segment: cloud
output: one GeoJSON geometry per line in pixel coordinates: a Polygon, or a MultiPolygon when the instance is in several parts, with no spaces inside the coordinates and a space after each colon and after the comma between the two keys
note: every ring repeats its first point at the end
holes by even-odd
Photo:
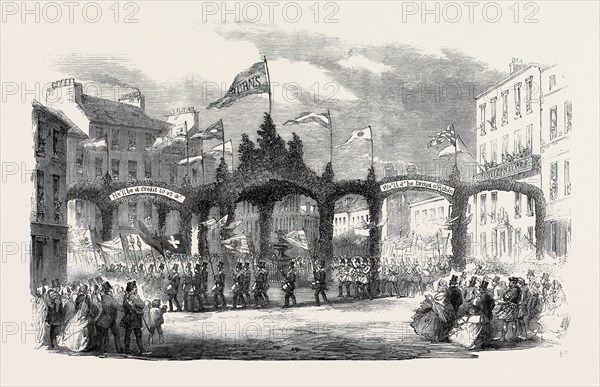
{"type": "Polygon", "coordinates": [[[377,74],[381,74],[385,72],[393,71],[391,67],[382,63],[375,62],[364,56],[359,54],[353,55],[349,58],[338,61],[338,64],[343,67],[348,69],[363,70],[367,70],[373,73],[377,74]]]}

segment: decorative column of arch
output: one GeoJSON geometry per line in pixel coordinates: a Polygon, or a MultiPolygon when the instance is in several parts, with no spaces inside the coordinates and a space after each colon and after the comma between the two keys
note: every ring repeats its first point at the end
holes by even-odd
{"type": "Polygon", "coordinates": [[[102,230],[101,237],[103,241],[107,241],[112,239],[113,214],[116,206],[110,205],[104,206],[99,206],[100,208],[102,223],[102,230]]]}
{"type": "Polygon", "coordinates": [[[165,234],[166,224],[167,215],[169,211],[169,209],[164,205],[160,203],[157,203],[156,208],[157,206],[158,222],[158,233],[159,235],[163,235],[165,234]]]}
{"type": "Polygon", "coordinates": [[[199,205],[196,213],[198,222],[198,252],[202,257],[207,256],[209,251],[207,238],[208,234],[208,228],[203,222],[207,221],[209,216],[211,205],[205,202],[199,205]]]}
{"type": "Polygon", "coordinates": [[[457,219],[457,221],[453,223],[452,228],[451,244],[452,250],[452,257],[451,266],[456,270],[461,271],[465,269],[466,265],[466,244],[468,227],[468,223],[464,221],[466,217],[468,206],[469,194],[464,190],[457,187],[452,198],[452,212],[449,219],[457,219]]]}
{"type": "Polygon", "coordinates": [[[260,247],[259,245],[260,253],[260,259],[265,260],[270,259],[273,255],[273,245],[271,241],[272,225],[273,212],[274,208],[275,202],[263,202],[255,204],[258,206],[259,213],[260,247]]]}
{"type": "MultiPolygon", "coordinates": [[[[379,196],[371,196],[366,198],[369,209],[369,221],[372,225],[376,225],[380,223],[381,219],[382,212],[383,198],[379,196]]],[[[371,227],[369,233],[369,254],[373,257],[380,255],[381,245],[381,227],[371,227]]]]}
{"type": "Polygon", "coordinates": [[[543,224],[544,222],[546,210],[546,202],[541,189],[535,194],[533,195],[535,208],[535,216],[536,218],[534,230],[536,243],[536,255],[537,259],[542,259],[544,255],[544,246],[545,236],[543,224]]]}
{"type": "Polygon", "coordinates": [[[187,254],[191,254],[191,249],[192,227],[192,216],[193,214],[191,210],[186,208],[184,208],[179,211],[180,213],[180,231],[182,235],[189,241],[187,254]]]}
{"type": "Polygon", "coordinates": [[[319,213],[319,239],[317,249],[316,248],[318,259],[325,260],[329,265],[333,257],[333,226],[335,207],[335,200],[334,200],[328,198],[323,200],[319,200],[317,204],[319,213]]]}

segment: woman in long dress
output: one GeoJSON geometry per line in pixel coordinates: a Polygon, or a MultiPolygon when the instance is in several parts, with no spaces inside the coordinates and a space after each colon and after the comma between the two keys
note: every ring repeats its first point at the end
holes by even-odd
{"type": "Polygon", "coordinates": [[[32,301],[33,323],[35,324],[36,334],[36,341],[35,348],[37,349],[43,346],[45,338],[46,332],[46,327],[47,305],[43,295],[44,291],[42,287],[41,287],[36,290],[36,295],[32,301]]]}
{"type": "Polygon", "coordinates": [[[93,322],[93,318],[91,314],[91,302],[88,294],[87,293],[87,285],[83,284],[80,288],[79,293],[75,302],[75,312],[67,322],[66,322],[64,331],[58,342],[59,345],[65,347],[74,352],[80,352],[84,351],[90,347],[92,335],[91,328],[93,322]]]}
{"type": "Polygon", "coordinates": [[[418,335],[422,336],[427,339],[435,342],[444,341],[448,338],[448,334],[454,322],[454,311],[450,303],[446,300],[445,293],[438,293],[434,296],[427,294],[424,300],[416,311],[410,324],[418,335]]]}

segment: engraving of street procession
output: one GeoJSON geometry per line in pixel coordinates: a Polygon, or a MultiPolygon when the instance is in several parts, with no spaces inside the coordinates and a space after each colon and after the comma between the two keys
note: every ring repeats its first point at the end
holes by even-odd
{"type": "MultiPolygon", "coordinates": [[[[37,348],[66,355],[163,360],[216,359],[251,360],[396,360],[422,358],[477,358],[482,351],[512,351],[559,345],[569,330],[569,306],[561,275],[568,264],[571,240],[569,140],[573,117],[567,77],[559,63],[537,63],[535,58],[505,58],[504,71],[487,66],[484,60],[447,49],[443,57],[423,54],[409,45],[347,46],[328,36],[248,28],[248,34],[219,29],[219,43],[245,48],[216,74],[190,74],[189,83],[173,74],[172,83],[160,84],[122,58],[72,53],[56,59],[55,69],[65,77],[46,80],[45,98],[32,103],[33,148],[36,162],[31,216],[31,289],[37,348]],[[458,98],[441,98],[433,85],[465,84],[472,87],[458,98]],[[271,33],[295,43],[277,47],[271,33]],[[311,92],[306,77],[316,76],[311,92]]],[[[217,56],[203,55],[202,61],[218,60],[217,56]]]]}

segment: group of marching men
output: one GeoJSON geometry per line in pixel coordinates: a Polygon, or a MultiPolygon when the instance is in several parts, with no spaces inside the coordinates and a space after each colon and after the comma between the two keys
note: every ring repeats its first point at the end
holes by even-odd
{"type": "Polygon", "coordinates": [[[339,258],[336,265],[338,280],[338,297],[372,298],[376,295],[384,296],[386,293],[391,298],[394,294],[398,297],[414,297],[418,294],[422,294],[428,289],[432,289],[434,281],[447,273],[449,268],[441,264],[435,264],[430,258],[426,268],[422,269],[417,260],[410,262],[403,259],[381,260],[378,266],[373,258],[355,256],[350,258],[344,257],[339,258]],[[344,296],[344,287],[346,291],[344,296]]]}

